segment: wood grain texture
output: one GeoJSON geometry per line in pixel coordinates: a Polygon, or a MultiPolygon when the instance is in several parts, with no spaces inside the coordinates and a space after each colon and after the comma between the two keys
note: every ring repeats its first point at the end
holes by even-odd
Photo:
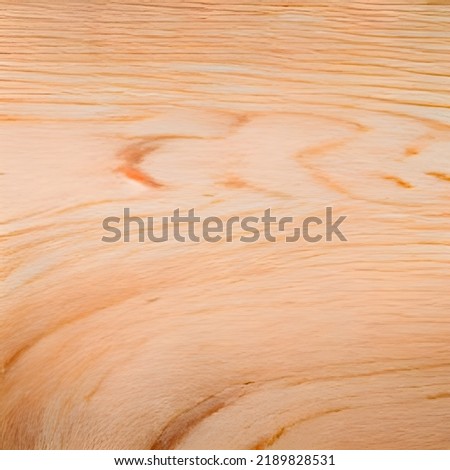
{"type": "Polygon", "coordinates": [[[2,305],[0,313],[0,448],[260,449],[333,448],[450,448],[450,297],[449,293],[450,5],[448,1],[202,1],[93,1],[0,0],[0,135],[2,223],[2,305]],[[103,217],[119,215],[128,206],[134,214],[160,216],[194,207],[201,216],[260,215],[268,206],[279,216],[322,215],[326,205],[346,216],[347,243],[176,243],[101,243],[103,217]]]}

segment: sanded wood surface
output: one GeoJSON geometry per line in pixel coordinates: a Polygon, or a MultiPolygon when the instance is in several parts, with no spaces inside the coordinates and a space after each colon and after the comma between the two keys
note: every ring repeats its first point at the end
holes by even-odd
{"type": "Polygon", "coordinates": [[[446,1],[222,1],[26,1],[0,0],[0,111],[2,298],[0,313],[0,448],[90,448],[191,449],[450,448],[450,296],[449,292],[450,84],[450,3],[446,1]],[[159,217],[194,207],[200,216],[260,215],[268,207],[278,216],[323,216],[327,206],[347,218],[343,226],[348,242],[294,243],[277,242],[163,243],[103,243],[102,218],[121,215],[125,206],[135,215],[159,217]]]}

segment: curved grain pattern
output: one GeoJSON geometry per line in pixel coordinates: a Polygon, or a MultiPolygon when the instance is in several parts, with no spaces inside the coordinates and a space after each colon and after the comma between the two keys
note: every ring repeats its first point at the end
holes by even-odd
{"type": "Polygon", "coordinates": [[[2,306],[0,316],[0,448],[279,448],[450,448],[450,299],[449,295],[450,5],[444,1],[381,2],[250,1],[94,1],[0,0],[0,134],[2,218],[2,306]],[[101,243],[103,217],[121,215],[127,206],[134,215],[158,217],[194,207],[200,216],[260,215],[269,206],[277,216],[323,216],[326,205],[346,216],[346,243],[289,243],[279,242],[233,243],[101,243]]]}

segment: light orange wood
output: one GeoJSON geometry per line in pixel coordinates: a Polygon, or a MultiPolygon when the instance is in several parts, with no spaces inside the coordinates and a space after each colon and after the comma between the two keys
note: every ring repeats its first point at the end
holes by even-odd
{"type": "Polygon", "coordinates": [[[0,448],[214,448],[327,449],[332,448],[450,448],[450,298],[449,294],[450,8],[448,1],[204,1],[0,1],[0,135],[2,223],[2,305],[0,315],[0,448]],[[143,216],[160,216],[194,207],[200,216],[260,215],[269,206],[277,216],[322,216],[327,205],[348,218],[344,225],[348,242],[308,244],[304,242],[210,243],[102,243],[102,218],[122,214],[124,206],[143,216]]]}

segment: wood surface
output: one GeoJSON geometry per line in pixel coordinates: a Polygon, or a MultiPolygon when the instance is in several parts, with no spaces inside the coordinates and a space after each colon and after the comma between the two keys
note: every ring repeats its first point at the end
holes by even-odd
{"type": "Polygon", "coordinates": [[[450,298],[449,291],[450,77],[450,1],[303,1],[61,0],[0,0],[0,112],[2,297],[0,313],[0,447],[6,449],[323,449],[344,448],[381,449],[450,448],[450,298]],[[322,216],[328,206],[345,219],[346,243],[225,242],[103,243],[102,218],[121,215],[126,206],[135,215],[158,217],[193,208],[202,216],[260,215],[268,207],[278,216],[322,216]]]}

